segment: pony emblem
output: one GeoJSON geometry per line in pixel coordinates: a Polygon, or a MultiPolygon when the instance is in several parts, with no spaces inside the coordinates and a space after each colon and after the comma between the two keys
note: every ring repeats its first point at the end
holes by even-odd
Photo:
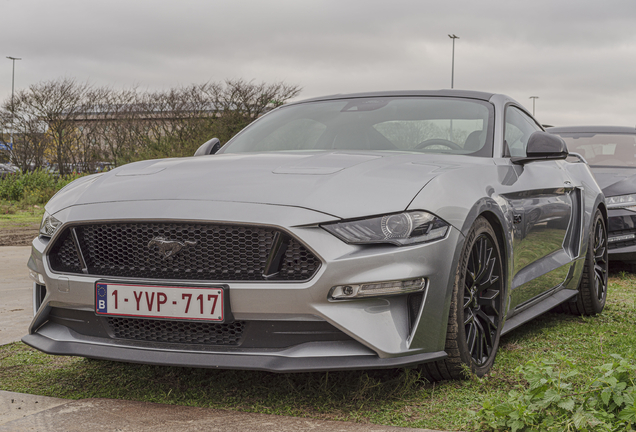
{"type": "Polygon", "coordinates": [[[188,246],[193,246],[197,244],[197,241],[180,241],[168,240],[167,238],[159,236],[154,238],[148,243],[148,248],[156,247],[163,256],[163,259],[167,259],[170,258],[178,253],[183,249],[188,246]]]}

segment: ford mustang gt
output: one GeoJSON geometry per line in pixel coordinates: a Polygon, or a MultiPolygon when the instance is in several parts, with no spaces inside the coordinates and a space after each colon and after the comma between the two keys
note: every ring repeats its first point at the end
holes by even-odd
{"type": "Polygon", "coordinates": [[[23,342],[47,353],[141,363],[286,372],[409,367],[419,367],[431,379],[461,378],[467,367],[480,376],[490,371],[502,335],[557,305],[576,314],[594,315],[604,308],[607,290],[607,212],[603,195],[586,164],[567,161],[568,151],[562,139],[543,130],[521,105],[506,96],[472,91],[445,90],[334,95],[285,105],[265,114],[221,147],[215,138],[202,145],[194,157],[142,161],[74,181],[50,199],[27,266],[34,281],[34,318],[23,342]]]}

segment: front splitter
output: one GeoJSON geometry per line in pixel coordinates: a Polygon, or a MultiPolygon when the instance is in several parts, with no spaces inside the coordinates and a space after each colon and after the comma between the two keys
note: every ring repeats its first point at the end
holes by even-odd
{"type": "Polygon", "coordinates": [[[171,351],[98,344],[88,342],[58,341],[36,333],[24,336],[22,340],[25,344],[49,354],[76,356],[105,360],[168,366],[225,369],[254,370],[284,373],[301,372],[313,372],[347,370],[380,369],[410,367],[420,364],[444,359],[448,356],[444,351],[429,353],[422,353],[399,357],[381,358],[376,355],[363,355],[331,357],[327,356],[313,357],[289,357],[277,355],[261,354],[254,355],[250,354],[220,353],[185,351],[171,351]]]}

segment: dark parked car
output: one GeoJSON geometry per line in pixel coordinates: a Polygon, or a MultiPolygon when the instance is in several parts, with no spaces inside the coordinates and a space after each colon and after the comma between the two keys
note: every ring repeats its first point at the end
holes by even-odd
{"type": "Polygon", "coordinates": [[[604,308],[607,290],[606,209],[602,193],[586,164],[566,162],[568,151],[562,139],[546,132],[519,103],[501,94],[445,90],[336,95],[284,105],[256,120],[219,150],[218,139],[203,144],[194,157],[142,161],[73,181],[49,201],[28,265],[34,284],[34,317],[24,342],[47,353],[146,363],[219,368],[254,369],[283,372],[419,366],[432,379],[462,378],[467,367],[481,376],[493,366],[501,335],[559,304],[578,314],[594,315],[604,308]]]}
{"type": "Polygon", "coordinates": [[[0,163],[0,179],[5,177],[10,174],[19,173],[20,169],[12,164],[0,163]]]}
{"type": "Polygon", "coordinates": [[[636,128],[629,127],[595,126],[548,127],[548,132],[558,135],[564,139],[570,151],[581,155],[589,165],[594,176],[605,194],[608,211],[608,243],[610,260],[618,260],[630,262],[636,265],[636,128]]]}

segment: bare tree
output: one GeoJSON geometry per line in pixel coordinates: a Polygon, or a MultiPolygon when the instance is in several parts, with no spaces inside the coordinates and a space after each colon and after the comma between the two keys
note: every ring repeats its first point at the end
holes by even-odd
{"type": "Polygon", "coordinates": [[[242,79],[227,80],[223,83],[209,83],[202,88],[208,97],[218,120],[212,129],[218,136],[222,142],[226,141],[250,123],[268,111],[285,103],[290,99],[300,94],[302,88],[296,85],[292,85],[281,82],[271,84],[263,83],[256,84],[252,81],[246,81],[242,79]]]}
{"type": "Polygon", "coordinates": [[[85,83],[77,83],[74,79],[65,78],[56,80],[43,82],[32,85],[28,89],[17,92],[16,100],[20,110],[16,109],[16,116],[29,121],[33,121],[41,125],[50,143],[48,155],[50,161],[57,164],[61,174],[65,174],[71,170],[73,165],[77,166],[82,162],[80,153],[82,149],[82,131],[78,129],[77,118],[90,111],[89,96],[92,90],[91,84],[85,83]]]}
{"type": "Polygon", "coordinates": [[[206,136],[206,127],[212,119],[210,106],[197,84],[191,86],[144,94],[140,106],[144,116],[145,134],[142,138],[146,143],[145,150],[145,157],[174,157],[191,155],[206,136]]]}
{"type": "Polygon", "coordinates": [[[282,105],[288,100],[298,95],[302,91],[300,87],[281,82],[272,84],[262,83],[256,84],[252,81],[246,81],[242,79],[236,79],[234,80],[227,80],[222,84],[209,84],[208,93],[218,109],[224,112],[238,112],[248,118],[255,119],[270,109],[282,105]]]}
{"type": "Polygon", "coordinates": [[[244,127],[269,110],[300,94],[300,87],[283,83],[261,84],[239,79],[216,83],[197,84],[160,91],[140,91],[136,88],[117,90],[107,87],[95,87],[87,83],[79,83],[69,77],[37,83],[15,94],[15,121],[12,120],[10,102],[5,102],[0,110],[0,123],[5,131],[10,125],[14,127],[16,141],[12,156],[24,170],[32,165],[41,167],[45,161],[58,165],[61,175],[75,169],[92,171],[98,161],[119,165],[140,159],[191,156],[199,145],[214,136],[225,142],[244,127]]]}
{"type": "Polygon", "coordinates": [[[45,156],[46,149],[49,144],[48,139],[45,133],[46,129],[44,124],[36,118],[26,113],[26,108],[18,99],[14,105],[15,115],[12,111],[10,101],[6,101],[0,112],[0,122],[3,130],[13,129],[13,148],[9,151],[11,160],[24,171],[31,169],[33,167],[38,167],[42,166],[45,156]]]}
{"type": "Polygon", "coordinates": [[[139,96],[136,88],[108,92],[102,100],[100,113],[95,122],[95,130],[100,144],[99,149],[100,160],[112,163],[116,166],[132,161],[135,153],[135,138],[138,134],[134,131],[138,125],[137,117],[139,96]]]}

